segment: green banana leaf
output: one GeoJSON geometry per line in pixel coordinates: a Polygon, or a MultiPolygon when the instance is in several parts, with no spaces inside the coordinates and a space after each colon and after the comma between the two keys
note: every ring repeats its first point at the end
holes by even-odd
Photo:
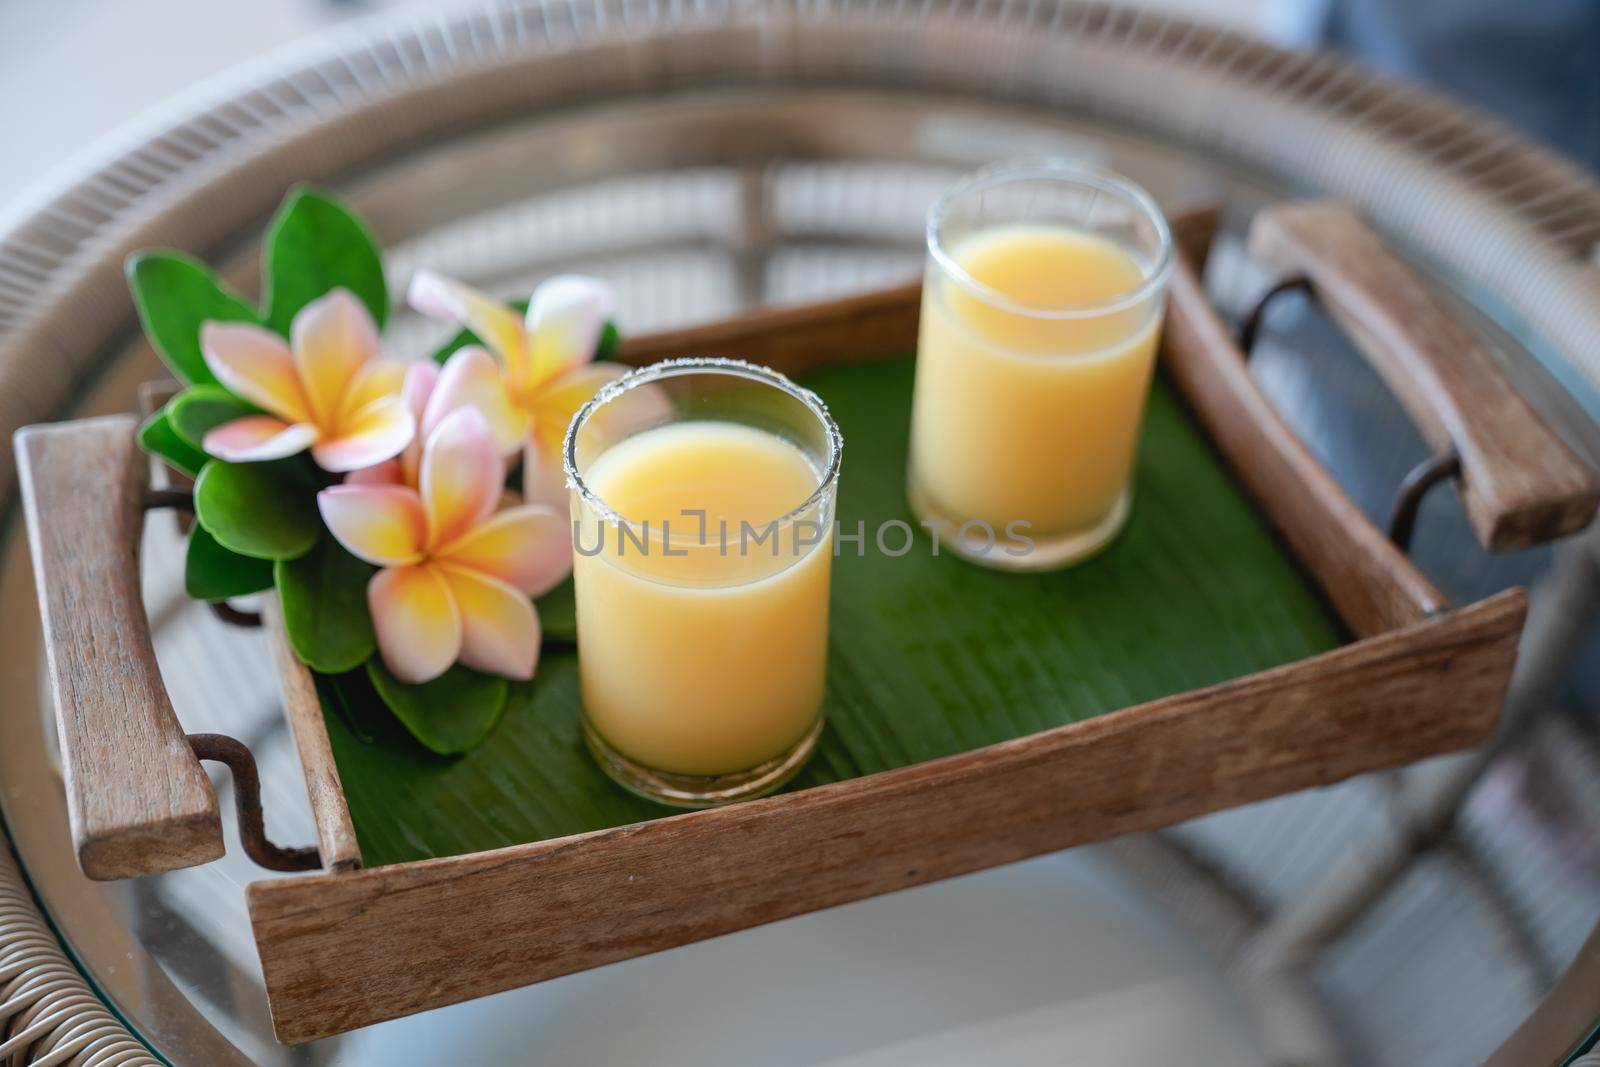
{"type": "MultiPolygon", "coordinates": [[[[789,789],[846,779],[983,746],[1328,651],[1345,639],[1337,621],[1233,482],[1167,384],[1157,380],[1146,419],[1131,520],[1119,540],[1093,560],[1067,571],[1032,576],[992,572],[932,551],[924,537],[910,554],[893,558],[844,546],[833,573],[827,725],[816,756],[789,789]]],[[[453,761],[433,755],[412,740],[375,698],[362,672],[321,681],[331,740],[365,859],[370,866],[465,853],[664,816],[673,812],[623,792],[596,768],[580,740],[576,650],[547,644],[535,680],[513,686],[504,719],[482,747],[453,761]]],[[[913,521],[903,498],[913,364],[902,360],[829,368],[804,380],[828,402],[846,438],[838,517],[846,531],[896,518],[913,521]]]]}

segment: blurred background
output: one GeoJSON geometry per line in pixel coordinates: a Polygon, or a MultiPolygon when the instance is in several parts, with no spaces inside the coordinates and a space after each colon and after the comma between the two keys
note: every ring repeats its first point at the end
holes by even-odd
{"type": "MultiPolygon", "coordinates": [[[[84,896],[72,870],[50,872],[46,834],[17,842],[46,906],[65,916],[115,914],[120,925],[81,959],[152,1039],[190,1050],[173,1061],[213,1064],[208,1026],[253,1063],[516,1063],[535,1048],[554,1063],[745,1063],[753,1046],[767,1063],[867,1065],[1000,1062],[1243,1067],[1445,1067],[1482,1061],[1546,995],[1600,915],[1600,762],[1596,539],[1489,559],[1478,548],[1451,493],[1427,500],[1414,549],[1421,567],[1460,604],[1513,584],[1531,585],[1542,610],[1537,674],[1519,685],[1514,729],[1487,756],[1447,760],[1231,811],[1159,834],[1078,850],[796,920],[287,1051],[272,1041],[241,897],[254,868],[223,863],[84,896]],[[127,961],[146,951],[180,1000],[164,1002],[127,961]],[[758,964],[777,955],[787,962],[777,979],[758,964]]],[[[1473,140],[1414,100],[1339,98],[1339,77],[1314,90],[1393,140],[1305,141],[1300,171],[1240,133],[1211,145],[1180,144],[1173,123],[1127,121],[1132,112],[1180,114],[1192,101],[1120,86],[1133,105],[1085,115],[958,68],[948,79],[908,58],[887,92],[838,37],[839,95],[794,101],[766,89],[703,111],[624,99],[599,115],[495,113],[486,128],[432,133],[413,152],[333,175],[387,241],[396,278],[425,262],[510,295],[557,269],[583,268],[616,281],[633,331],[674,326],[755,303],[801,301],[907,278],[919,268],[921,207],[957,174],[990,157],[1050,150],[1109,164],[1143,182],[1168,206],[1200,196],[1225,201],[1230,221],[1207,280],[1218,305],[1237,319],[1267,284],[1238,239],[1253,210],[1287,196],[1335,192],[1361,199],[1507,350],[1529,350],[1530,385],[1576,447],[1595,458],[1600,376],[1585,326],[1600,307],[1600,224],[1591,181],[1600,171],[1600,3],[1595,0],[1169,0],[1142,8],[1215,25],[1298,52],[1327,47],[1384,76],[1442,91],[1579,168],[1498,166],[1517,154],[1498,133],[1473,140]],[[1559,262],[1570,319],[1512,290],[1559,262]]],[[[495,37],[501,22],[460,23],[487,3],[0,0],[0,232],[31,218],[36,249],[51,247],[49,219],[35,214],[80,177],[212,105],[295,69],[282,113],[308,125],[377,81],[339,66],[363,42],[416,38],[373,61],[398,83],[455,61],[428,51],[495,37]]],[[[1319,457],[1381,526],[1399,480],[1427,451],[1379,380],[1307,302],[1290,296],[1271,318],[1252,371],[1319,457]]],[[[261,649],[183,600],[175,544],[147,554],[147,585],[164,659],[209,665],[170,682],[186,727],[244,733],[262,761],[270,830],[283,842],[310,839],[304,792],[261,649]]],[[[122,407],[156,362],[130,330],[105,343],[74,402],[82,411],[122,407]]],[[[224,270],[248,288],[253,237],[277,187],[248,220],[208,237],[224,270]]],[[[1272,95],[1275,62],[1219,37],[1205,54],[1272,95]]],[[[26,562],[12,536],[0,596],[6,626],[32,609],[26,562]]],[[[1019,1],[948,6],[999,34],[1050,5],[1019,1]]],[[[40,758],[16,740],[16,715],[0,722],[0,781],[40,758]]],[[[0,271],[0,342],[10,315],[35,271],[0,271]]],[[[640,28],[701,6],[639,0],[640,28]]],[[[0,683],[37,704],[37,678],[7,662],[0,683]]],[[[837,4],[932,20],[937,4],[837,4]]],[[[1108,18],[1092,33],[1141,42],[1135,19],[1108,18]]],[[[419,349],[436,337],[404,316],[392,336],[419,349]]],[[[248,115],[217,131],[217,144],[256,133],[248,115]]]]}
{"type": "MultiPolygon", "coordinates": [[[[0,206],[65,160],[130,121],[206,78],[249,80],[251,63],[273,48],[373,13],[445,12],[467,8],[471,0],[282,0],[270,4],[230,0],[145,0],[133,4],[99,0],[7,1],[0,4],[0,86],[6,90],[5,131],[7,166],[0,173],[0,206]]],[[[1447,0],[1441,3],[1393,3],[1386,0],[1155,0],[1138,6],[1221,25],[1292,48],[1332,47],[1358,57],[1378,71],[1434,85],[1513,124],[1521,133],[1558,149],[1592,169],[1600,166],[1600,6],[1586,0],[1528,0],[1513,5],[1491,0],[1447,0]]]]}

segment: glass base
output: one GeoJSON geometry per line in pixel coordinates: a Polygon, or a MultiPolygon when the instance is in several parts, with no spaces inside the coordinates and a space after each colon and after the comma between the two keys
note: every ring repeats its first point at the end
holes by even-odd
{"type": "Polygon", "coordinates": [[[596,731],[585,715],[582,721],[583,736],[589,750],[606,774],[625,789],[647,799],[671,806],[689,809],[714,807],[765,796],[782,787],[800,771],[814,751],[823,728],[825,716],[819,714],[814,724],[796,744],[775,758],[748,770],[713,776],[681,775],[645,767],[620,753],[596,731]]]}
{"type": "Polygon", "coordinates": [[[1131,510],[1132,486],[1124,489],[1103,518],[1091,526],[1046,537],[1034,536],[1030,542],[1014,541],[999,535],[992,545],[960,538],[959,531],[964,518],[943,514],[913,479],[908,486],[908,501],[916,517],[936,530],[941,545],[965,560],[992,569],[1027,572],[1061,569],[1081,562],[1096,554],[1113,541],[1125,525],[1131,510]]]}

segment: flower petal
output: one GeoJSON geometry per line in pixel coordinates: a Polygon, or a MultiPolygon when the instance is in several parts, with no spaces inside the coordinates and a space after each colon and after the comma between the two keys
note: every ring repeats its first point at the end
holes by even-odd
{"type": "Polygon", "coordinates": [[[422,416],[423,433],[428,436],[448,414],[463,407],[476,407],[483,413],[497,447],[502,454],[510,454],[520,448],[528,435],[530,424],[528,415],[514,404],[506,388],[502,371],[485,349],[478,346],[466,346],[452,355],[440,372],[422,416]]]}
{"type": "Polygon", "coordinates": [[[345,548],[358,557],[379,566],[403,566],[421,559],[425,543],[426,521],[420,498],[414,490],[401,486],[347,484],[322,489],[317,495],[318,508],[330,532],[345,548]]]}
{"type": "Polygon", "coordinates": [[[468,568],[507,583],[528,596],[538,597],[560,583],[572,570],[571,526],[566,513],[543,505],[520,505],[498,512],[453,542],[438,548],[434,554],[440,561],[468,568]]]}
{"type": "Polygon", "coordinates": [[[380,358],[369,361],[357,369],[340,399],[336,422],[341,428],[375,401],[387,397],[403,397],[403,384],[411,364],[395,359],[380,358]]]}
{"type": "Polygon", "coordinates": [[[398,397],[389,396],[373,401],[355,415],[336,437],[327,437],[312,447],[313,459],[325,470],[335,473],[343,473],[371,466],[398,455],[413,438],[415,431],[415,422],[398,397]]]}
{"type": "Polygon", "coordinates": [[[269,416],[246,416],[216,427],[206,433],[202,442],[204,452],[224,461],[243,463],[285,458],[303,451],[318,439],[317,428],[307,423],[289,424],[269,416]]]}
{"type": "Polygon", "coordinates": [[[222,385],[238,396],[291,423],[312,422],[311,410],[303,393],[290,349],[278,335],[260,326],[244,323],[205,321],[200,328],[200,346],[207,366],[222,385]]]}
{"type": "MultiPolygon", "coordinates": [[[[539,394],[536,401],[533,430],[523,456],[523,494],[529,502],[546,504],[559,510],[567,507],[568,496],[563,465],[563,451],[566,432],[576,413],[605,383],[626,373],[628,368],[613,363],[599,363],[569,371],[539,394]]],[[[662,392],[654,384],[645,384],[609,403],[604,411],[597,413],[592,425],[610,434],[614,426],[644,428],[664,419],[671,409],[662,392]]]]}
{"type": "Polygon", "coordinates": [[[523,456],[523,499],[529,503],[546,506],[559,512],[569,506],[570,496],[559,451],[547,450],[538,440],[529,440],[523,456]]]}
{"type": "Polygon", "coordinates": [[[492,514],[502,491],[505,468],[482,413],[471,407],[458,409],[445,417],[425,441],[418,486],[428,521],[428,544],[435,546],[447,543],[476,527],[492,514]]]}
{"type": "Polygon", "coordinates": [[[341,398],[359,368],[377,356],[379,344],[377,327],[370,312],[347,288],[335,288],[302,308],[294,317],[290,328],[291,347],[299,375],[314,421],[326,428],[334,428],[341,406],[341,398]]]}
{"type": "Polygon", "coordinates": [[[400,456],[372,466],[349,472],[346,476],[343,484],[350,485],[403,486],[408,484],[404,476],[402,460],[400,456]]]}
{"type": "Polygon", "coordinates": [[[581,275],[561,275],[547,279],[538,286],[531,298],[526,320],[530,347],[530,368],[526,383],[534,388],[593,360],[606,319],[613,313],[616,302],[615,292],[611,285],[599,279],[581,275]]]}
{"type": "Polygon", "coordinates": [[[376,573],[368,584],[368,601],[380,653],[391,674],[404,683],[426,682],[443,673],[461,654],[463,633],[462,618],[446,581],[434,566],[389,567],[376,573]]]}
{"type": "Polygon", "coordinates": [[[430,567],[442,575],[457,606],[461,624],[460,661],[468,667],[519,680],[527,680],[533,676],[538,661],[541,633],[536,612],[528,597],[508,584],[464,568],[439,563],[430,567]]]}
{"type": "MultiPolygon", "coordinates": [[[[627,373],[628,367],[608,362],[574,368],[552,381],[537,394],[533,405],[535,434],[541,446],[548,453],[560,456],[567,429],[577,412],[607,383],[627,373]]],[[[659,385],[648,383],[632,389],[608,403],[596,416],[595,426],[604,425],[608,434],[614,426],[630,425],[644,416],[656,414],[656,405],[663,406],[661,422],[671,410],[659,385]]]]}
{"type": "Polygon", "coordinates": [[[425,269],[414,276],[408,291],[408,303],[422,314],[460,324],[471,330],[485,344],[495,351],[509,366],[520,363],[524,357],[524,332],[522,324],[514,310],[478,290],[425,269]]]}
{"type": "Polygon", "coordinates": [[[439,377],[439,367],[431,360],[419,360],[406,365],[400,393],[401,401],[412,415],[417,428],[412,439],[397,458],[371,469],[377,472],[370,477],[356,478],[357,471],[347,480],[387,482],[417,487],[422,445],[426,433],[422,419],[424,409],[439,377]]]}
{"type": "Polygon", "coordinates": [[[423,418],[427,403],[437,385],[441,373],[439,365],[429,359],[414,361],[404,366],[404,376],[401,388],[401,397],[407,408],[411,412],[419,427],[423,426],[423,418]]]}

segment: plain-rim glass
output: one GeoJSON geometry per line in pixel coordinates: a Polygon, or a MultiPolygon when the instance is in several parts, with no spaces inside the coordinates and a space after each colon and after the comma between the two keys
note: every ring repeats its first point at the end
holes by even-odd
{"type": "Polygon", "coordinates": [[[1103,316],[1136,307],[1162,290],[1171,271],[1174,251],[1171,230],[1157,203],[1144,189],[1115,173],[1066,160],[1048,158],[1012,160],[988,165],[962,178],[929,207],[926,222],[926,241],[929,254],[948,278],[984,304],[1018,315],[1046,320],[1070,320],[1103,316]],[[989,189],[1031,179],[1078,185],[1121,201],[1136,212],[1150,225],[1157,237],[1157,251],[1151,264],[1141,263],[1142,281],[1137,287],[1103,300],[1079,304],[1044,308],[1019,303],[973,277],[962,267],[945,242],[944,231],[953,207],[966,198],[989,189]]]}

